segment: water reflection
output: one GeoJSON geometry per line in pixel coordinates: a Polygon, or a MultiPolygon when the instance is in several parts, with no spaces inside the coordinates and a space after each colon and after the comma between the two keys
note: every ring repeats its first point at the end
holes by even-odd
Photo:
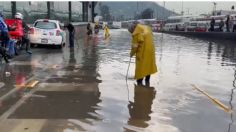
{"type": "Polygon", "coordinates": [[[134,93],[134,102],[130,102],[128,106],[130,117],[128,121],[128,124],[133,126],[145,128],[149,126],[148,125],[147,121],[151,120],[150,114],[152,113],[152,106],[154,98],[155,98],[156,92],[154,87],[148,87],[136,86],[135,84],[134,93]]]}
{"type": "Polygon", "coordinates": [[[213,46],[212,42],[209,42],[208,47],[208,51],[207,56],[208,57],[207,60],[208,58],[207,62],[209,66],[210,64],[210,63],[212,52],[212,46],[213,46]]]}
{"type": "Polygon", "coordinates": [[[33,70],[32,66],[28,63],[22,62],[17,62],[19,63],[11,64],[1,64],[0,67],[0,82],[3,82],[4,84],[5,85],[0,88],[0,94],[1,98],[0,103],[1,108],[0,111],[0,115],[2,114],[12,106],[10,105],[12,105],[26,93],[24,92],[28,92],[28,90],[23,87],[16,87],[19,85],[25,85],[27,79],[29,79],[32,75],[33,70]],[[9,95],[8,93],[13,90],[14,89],[15,89],[15,92],[11,92],[9,95]],[[6,93],[8,95],[6,97],[6,93]],[[20,64],[23,63],[23,65],[20,64]]]}
{"type": "Polygon", "coordinates": [[[70,66],[71,64],[74,65],[76,64],[76,61],[74,51],[75,49],[74,48],[70,48],[70,52],[69,61],[70,66]]]}
{"type": "Polygon", "coordinates": [[[222,56],[222,63],[223,65],[228,63],[226,62],[229,61],[230,61],[234,63],[236,62],[236,58],[235,49],[236,48],[234,44],[230,43],[224,43],[223,47],[222,56]]]}

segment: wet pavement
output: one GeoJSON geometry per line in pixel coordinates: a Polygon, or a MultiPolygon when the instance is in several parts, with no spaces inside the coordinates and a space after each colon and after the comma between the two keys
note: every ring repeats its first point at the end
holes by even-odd
{"type": "Polygon", "coordinates": [[[111,38],[108,40],[104,40],[102,31],[99,35],[89,39],[77,39],[75,49],[70,49],[66,47],[62,49],[55,49],[51,47],[32,48],[33,54],[31,55],[24,54],[18,57],[14,58],[10,64],[0,64],[0,128],[1,132],[75,132],[79,131],[118,132],[122,131],[181,132],[236,132],[235,115],[235,111],[236,102],[234,97],[236,89],[235,83],[236,77],[236,47],[233,43],[227,42],[210,42],[198,39],[157,33],[154,33],[156,48],[156,58],[159,72],[151,76],[151,87],[139,87],[135,85],[135,80],[132,79],[134,75],[134,58],[132,58],[130,69],[128,73],[128,82],[125,81],[127,69],[129,62],[129,56],[131,36],[126,30],[111,30],[111,38]],[[192,83],[209,95],[209,97],[191,87],[192,83]],[[34,87],[26,87],[26,85],[35,80],[40,82],[34,87]],[[233,112],[226,112],[223,107],[231,108],[233,112]],[[211,97],[224,105],[222,106],[213,101],[211,97]]]}

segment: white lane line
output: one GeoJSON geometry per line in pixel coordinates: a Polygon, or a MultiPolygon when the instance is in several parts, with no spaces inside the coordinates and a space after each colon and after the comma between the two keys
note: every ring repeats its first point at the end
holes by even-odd
{"type": "Polygon", "coordinates": [[[9,115],[10,116],[17,108],[19,108],[33,93],[36,92],[37,89],[34,89],[32,90],[23,97],[16,102],[12,107],[11,105],[11,108],[2,115],[1,114],[0,121],[7,119],[9,115]]]}
{"type": "Polygon", "coordinates": [[[5,83],[1,82],[0,83],[0,89],[5,86],[5,83]]]}
{"type": "MultiPolygon", "coordinates": [[[[3,101],[16,92],[20,89],[20,88],[16,86],[16,87],[11,90],[7,93],[0,97],[0,101],[3,101]]],[[[26,82],[26,84],[33,80],[33,77],[29,78],[26,82]]]]}

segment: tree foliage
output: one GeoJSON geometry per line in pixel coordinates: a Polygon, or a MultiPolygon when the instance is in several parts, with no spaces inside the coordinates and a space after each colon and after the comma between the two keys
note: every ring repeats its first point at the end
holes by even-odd
{"type": "Polygon", "coordinates": [[[108,6],[106,5],[100,5],[102,4],[98,5],[101,7],[99,7],[101,15],[103,18],[103,20],[108,21],[112,20],[111,19],[110,10],[108,6]]]}
{"type": "Polygon", "coordinates": [[[141,11],[141,15],[142,19],[149,19],[153,18],[153,15],[154,11],[152,9],[149,8],[145,9],[142,13],[141,11]]]}

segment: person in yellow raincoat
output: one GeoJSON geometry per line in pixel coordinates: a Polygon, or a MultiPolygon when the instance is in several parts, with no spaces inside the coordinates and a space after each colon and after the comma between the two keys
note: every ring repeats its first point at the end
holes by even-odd
{"type": "Polygon", "coordinates": [[[106,40],[109,36],[110,38],[110,30],[106,24],[104,28],[105,34],[105,38],[106,40]]]}
{"type": "Polygon", "coordinates": [[[132,35],[132,48],[130,53],[130,57],[135,56],[136,56],[135,78],[137,80],[137,84],[139,85],[143,85],[142,83],[144,76],[145,78],[145,82],[146,86],[149,86],[150,84],[150,75],[155,73],[159,70],[157,70],[155,55],[155,46],[154,44],[152,31],[150,27],[145,25],[139,24],[135,23],[137,24],[133,24],[129,29],[129,31],[132,35]]]}

